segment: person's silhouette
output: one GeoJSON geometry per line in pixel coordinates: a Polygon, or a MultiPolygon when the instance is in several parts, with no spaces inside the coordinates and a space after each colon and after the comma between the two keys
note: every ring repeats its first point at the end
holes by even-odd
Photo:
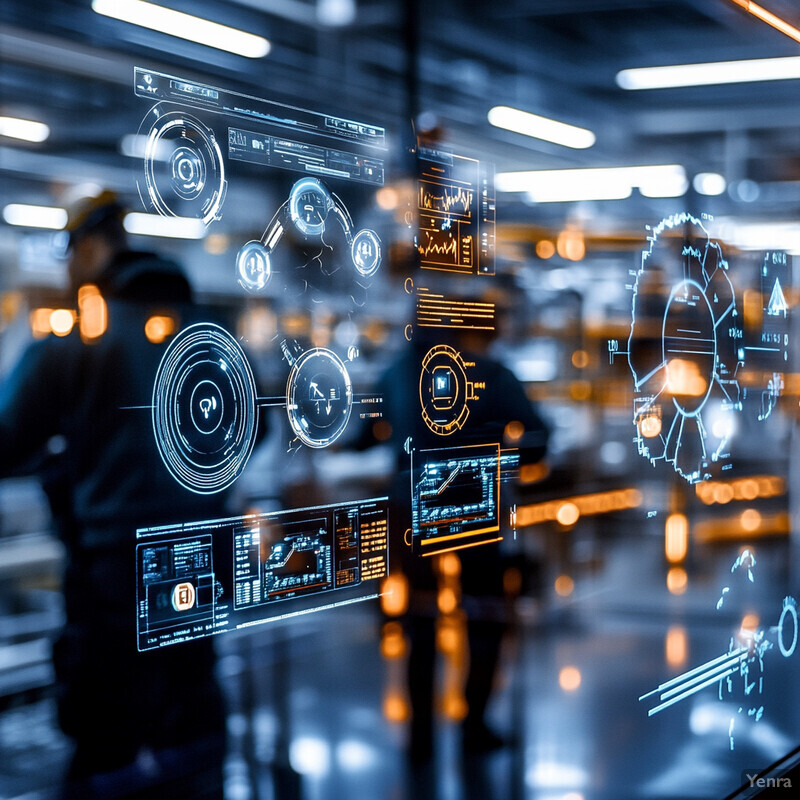
{"type": "Polygon", "coordinates": [[[215,656],[209,639],[151,652],[137,653],[134,541],[136,528],[223,514],[222,499],[197,497],[174,482],[158,457],[148,412],[153,379],[167,343],[145,328],[152,316],[171,320],[176,330],[194,314],[189,283],[178,265],[152,254],[130,251],[122,222],[124,211],[109,191],[76,204],[69,214],[71,289],[94,296],[93,313],[65,337],[50,336],[31,345],[0,388],[0,475],[38,468],[51,504],[54,523],[68,550],[64,588],[67,625],[54,647],[59,721],[64,731],[75,739],[76,747],[63,795],[76,798],[146,797],[221,798],[224,745],[224,717],[221,694],[213,676],[215,656]],[[57,455],[41,458],[55,437],[61,442],[57,455]]]}

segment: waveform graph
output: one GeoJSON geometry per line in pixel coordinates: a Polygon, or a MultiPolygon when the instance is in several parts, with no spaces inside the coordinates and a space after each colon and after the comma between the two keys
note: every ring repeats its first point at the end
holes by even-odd
{"type": "Polygon", "coordinates": [[[456,221],[443,221],[435,216],[421,217],[420,231],[417,244],[421,267],[426,268],[471,273],[474,265],[473,238],[470,224],[456,221]]]}
{"type": "Polygon", "coordinates": [[[473,216],[473,206],[475,198],[475,193],[473,189],[453,183],[441,183],[421,180],[418,184],[419,196],[419,209],[424,212],[437,212],[457,216],[465,220],[471,220],[473,216]]]}

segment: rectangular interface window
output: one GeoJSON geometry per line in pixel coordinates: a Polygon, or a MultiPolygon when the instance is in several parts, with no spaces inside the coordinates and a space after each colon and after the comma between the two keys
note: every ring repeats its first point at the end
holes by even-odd
{"type": "Polygon", "coordinates": [[[501,466],[500,449],[498,443],[418,451],[412,454],[412,532],[415,551],[425,556],[445,551],[483,544],[500,539],[500,478],[501,466]]]}
{"type": "Polygon", "coordinates": [[[492,169],[478,160],[456,155],[447,150],[421,146],[418,149],[418,178],[417,182],[419,225],[418,241],[417,245],[422,268],[472,275],[495,275],[495,199],[492,169]]]}
{"type": "Polygon", "coordinates": [[[339,605],[378,597],[378,581],[388,575],[388,514],[387,497],[368,500],[137,530],[137,602],[139,650],[144,650],[339,605]]]}

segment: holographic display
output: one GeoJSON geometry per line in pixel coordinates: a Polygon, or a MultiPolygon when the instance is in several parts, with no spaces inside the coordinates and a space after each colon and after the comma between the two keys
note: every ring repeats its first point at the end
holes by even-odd
{"type": "Polygon", "coordinates": [[[429,556],[443,551],[475,546],[500,539],[500,502],[501,452],[498,444],[468,446],[416,451],[412,451],[412,533],[414,550],[424,556],[429,556]]]}
{"type": "MultiPolygon", "coordinates": [[[[717,685],[718,700],[727,702],[737,709],[730,719],[728,734],[730,749],[735,747],[736,718],[747,717],[758,723],[763,717],[766,709],[759,699],[763,692],[765,676],[765,656],[776,647],[783,657],[788,658],[795,652],[798,636],[797,601],[792,597],[785,597],[776,624],[766,628],[756,626],[752,628],[741,627],[730,639],[727,652],[660,685],[654,690],[640,697],[640,701],[656,698],[656,704],[648,710],[648,716],[653,716],[709,687],[717,685]]],[[[730,573],[741,581],[755,582],[756,557],[750,549],[744,548],[731,567],[730,573]]],[[[716,606],[717,611],[723,609],[730,598],[732,586],[724,586],[716,606]]]]}
{"type": "Polygon", "coordinates": [[[790,288],[790,266],[788,256],[782,252],[766,252],[760,270],[760,324],[745,328],[743,349],[748,363],[754,362],[756,375],[743,389],[745,408],[752,399],[752,412],[759,421],[766,420],[773,412],[784,389],[784,373],[788,369],[790,333],[790,310],[785,291],[790,288]]]}
{"type": "Polygon", "coordinates": [[[153,100],[161,100],[190,105],[212,112],[233,116],[310,134],[317,134],[378,148],[385,148],[385,129],[378,126],[307,110],[219,88],[137,67],[134,76],[134,88],[137,96],[153,100]]]}
{"type": "Polygon", "coordinates": [[[422,268],[476,275],[493,275],[495,271],[495,199],[492,170],[477,160],[454,154],[448,150],[420,145],[418,149],[418,180],[417,184],[419,224],[417,246],[422,268]]]}
{"type": "MultiPolygon", "coordinates": [[[[144,171],[138,182],[144,206],[160,215],[198,217],[207,225],[220,218],[224,199],[243,181],[253,179],[262,167],[303,173],[286,184],[286,196],[259,238],[242,243],[231,265],[235,282],[249,293],[291,305],[293,312],[304,313],[334,295],[351,299],[344,313],[350,323],[365,304],[367,291],[383,260],[382,240],[374,229],[356,226],[347,205],[367,199],[384,182],[386,142],[384,127],[289,106],[137,67],[134,77],[135,95],[154,102],[139,131],[144,141],[144,171]],[[224,139],[229,146],[225,154],[219,145],[224,139]]],[[[244,470],[253,447],[261,407],[285,406],[292,435],[289,451],[301,445],[322,449],[337,440],[345,430],[355,404],[360,418],[380,418],[380,397],[355,394],[346,364],[358,355],[355,340],[347,349],[347,361],[331,349],[285,342],[281,347],[290,369],[284,397],[258,397],[249,363],[236,339],[219,326],[203,323],[179,334],[165,353],[153,387],[152,412],[156,444],[169,471],[186,489],[207,495],[228,488],[244,470]]]]}
{"type": "Polygon", "coordinates": [[[350,417],[353,401],[352,385],[345,365],[336,354],[326,348],[314,348],[303,353],[293,363],[287,383],[286,406],[290,425],[297,438],[309,447],[320,448],[329,445],[343,433],[350,417]]]}
{"type": "Polygon", "coordinates": [[[159,102],[145,117],[138,132],[144,140],[144,179],[139,181],[139,192],[144,205],[162,216],[190,216],[200,218],[207,225],[220,217],[227,188],[224,160],[214,132],[194,116],[159,102]]]}
{"type": "Polygon", "coordinates": [[[163,356],[154,382],[152,402],[152,420],[156,445],[167,469],[186,489],[202,495],[221,491],[231,485],[241,473],[247,463],[255,442],[257,423],[256,388],[249,364],[238,342],[224,329],[212,323],[200,323],[186,328],[173,339],[163,356]]]}
{"type": "Polygon", "coordinates": [[[769,284],[764,307],[764,327],[756,332],[756,342],[745,325],[721,242],[711,239],[707,226],[709,219],[682,213],[663,219],[649,234],[640,267],[633,273],[631,328],[626,351],[620,350],[618,340],[609,341],[610,360],[626,355],[634,382],[633,423],[636,427],[635,441],[639,453],[654,464],[665,460],[690,484],[711,478],[713,469],[730,470],[730,444],[736,428],[736,417],[749,408],[755,389],[746,378],[769,357],[773,371],[755,379],[758,420],[767,419],[784,385],[778,364],[786,361],[788,344],[787,305],[780,285],[788,279],[785,269],[777,275],[785,254],[767,254],[762,272],[762,285],[769,284]]]}
{"type": "Polygon", "coordinates": [[[137,570],[138,648],[145,650],[301,614],[376,597],[380,580],[388,575],[388,497],[365,500],[138,530],[136,556],[137,570]],[[320,605],[319,595],[329,595],[330,601],[320,605]]]}
{"type": "MultiPolygon", "coordinates": [[[[359,406],[358,414],[361,419],[379,419],[382,415],[382,399],[380,395],[354,393],[346,362],[330,349],[320,347],[305,349],[295,340],[285,340],[280,344],[283,355],[290,369],[286,385],[285,406],[290,427],[294,437],[289,446],[290,451],[300,444],[315,448],[324,448],[336,441],[345,431],[354,405],[359,406]]],[[[347,362],[357,358],[358,352],[356,348],[349,349],[347,362]]],[[[262,403],[276,405],[280,400],[269,400],[265,398],[262,403]]]]}
{"type": "Polygon", "coordinates": [[[468,370],[475,366],[474,362],[465,361],[461,354],[449,345],[441,344],[430,349],[423,358],[420,376],[419,389],[422,417],[429,429],[436,434],[444,436],[450,435],[462,429],[469,415],[468,402],[479,399],[475,391],[486,388],[482,382],[473,382],[468,379],[468,370]]]}
{"type": "Polygon", "coordinates": [[[236,259],[236,269],[239,285],[251,292],[259,292],[265,288],[272,273],[272,257],[288,226],[294,227],[304,238],[319,240],[320,249],[314,254],[313,259],[321,259],[324,249],[334,249],[324,238],[330,219],[338,222],[345,239],[349,258],[358,274],[363,278],[372,277],[377,271],[382,260],[381,243],[377,233],[367,228],[354,232],[354,225],[348,210],[338,196],[330,191],[320,180],[314,177],[307,177],[299,180],[292,186],[288,199],[277,211],[267,226],[260,240],[248,241],[240,250],[236,259]]]}
{"type": "Polygon", "coordinates": [[[429,287],[419,286],[416,289],[416,325],[421,328],[447,328],[482,331],[495,331],[495,322],[496,308],[493,302],[459,298],[432,291],[429,287]]]}
{"type": "Polygon", "coordinates": [[[299,172],[305,175],[287,189],[287,199],[276,212],[259,238],[242,243],[234,262],[234,279],[248,292],[261,293],[280,273],[283,291],[300,296],[310,289],[324,295],[332,275],[345,265],[352,269],[351,296],[356,307],[364,305],[367,284],[379,269],[383,258],[381,238],[374,229],[356,227],[338,186],[353,198],[353,184],[369,189],[384,185],[386,138],[384,127],[285,105],[136,67],[134,81],[136,95],[156,102],[146,116],[138,132],[144,143],[144,172],[137,182],[144,207],[163,216],[197,217],[207,225],[220,218],[229,187],[252,175],[254,166],[299,172]],[[289,230],[301,239],[292,253],[282,252],[276,264],[276,247],[289,230]],[[249,126],[225,125],[231,118],[249,120],[249,126]],[[224,158],[219,142],[228,141],[227,154],[224,158]],[[295,132],[289,137],[282,135],[288,128],[295,132]]]}

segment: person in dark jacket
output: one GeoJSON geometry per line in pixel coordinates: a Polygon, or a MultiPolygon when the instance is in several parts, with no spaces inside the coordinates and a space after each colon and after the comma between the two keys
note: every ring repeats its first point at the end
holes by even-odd
{"type": "Polygon", "coordinates": [[[33,469],[35,464],[48,464],[40,473],[52,508],[55,527],[67,547],[67,565],[64,583],[66,626],[54,649],[60,725],[77,746],[64,786],[65,798],[221,798],[224,749],[224,716],[221,694],[214,679],[214,650],[208,639],[150,652],[136,652],[135,533],[137,528],[224,515],[220,497],[202,498],[178,486],[159,459],[149,411],[153,381],[167,342],[144,331],[152,316],[171,320],[176,331],[191,321],[194,311],[190,286],[179,266],[154,254],[130,251],[122,222],[124,211],[110,192],[80,203],[70,213],[70,282],[77,296],[92,303],[79,302],[79,323],[67,337],[50,336],[31,345],[0,389],[0,476],[33,469]]]}
{"type": "MultiPolygon", "coordinates": [[[[469,378],[482,387],[477,400],[470,402],[469,418],[463,428],[445,437],[434,434],[423,421],[419,402],[420,366],[427,350],[439,340],[419,333],[400,358],[384,373],[375,391],[383,396],[383,421],[388,424],[388,440],[397,457],[396,477],[391,495],[398,500],[392,511],[393,527],[400,532],[412,527],[408,498],[409,460],[404,446],[409,436],[417,450],[491,443],[518,449],[521,463],[537,463],[545,456],[550,431],[535,405],[528,400],[523,386],[511,371],[488,355],[488,337],[459,330],[450,337],[466,361],[475,362],[469,378]],[[507,434],[509,424],[516,429],[513,441],[507,434]]],[[[504,560],[498,541],[458,552],[461,565],[461,589],[464,594],[470,661],[464,693],[468,711],[462,725],[462,743],[465,754],[483,753],[505,745],[505,740],[490,729],[485,720],[506,625],[489,612],[502,603],[504,560]]],[[[410,585],[410,606],[405,622],[411,645],[408,663],[408,680],[412,711],[408,752],[413,765],[427,764],[432,759],[434,736],[436,593],[438,585],[432,559],[420,557],[401,544],[402,536],[395,535],[394,563],[400,563],[410,585]]],[[[364,448],[374,443],[371,433],[366,429],[358,446],[364,448]]]]}

